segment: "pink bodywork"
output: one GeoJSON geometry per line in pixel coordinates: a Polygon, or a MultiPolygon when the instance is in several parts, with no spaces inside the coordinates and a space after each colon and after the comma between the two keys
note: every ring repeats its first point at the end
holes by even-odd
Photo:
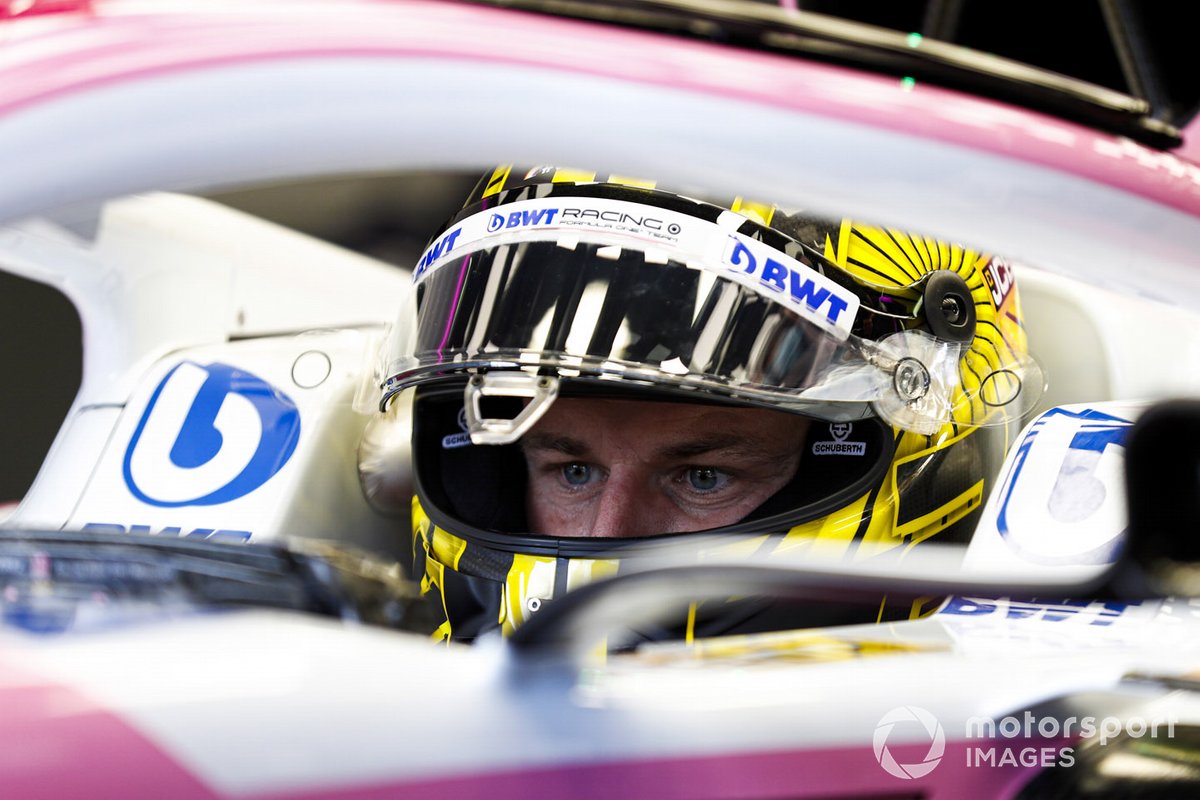
{"type": "Polygon", "coordinates": [[[259,61],[348,56],[394,59],[433,57],[478,63],[482,72],[489,63],[523,65],[670,87],[820,115],[960,145],[1053,168],[1117,188],[1191,214],[1200,215],[1200,169],[1193,163],[1199,144],[1185,144],[1178,154],[1166,153],[1043,114],[927,85],[905,86],[894,79],[806,61],[538,15],[436,1],[323,3],[262,0],[231,5],[227,11],[185,2],[129,3],[120,1],[64,2],[49,4],[78,10],[9,22],[0,33],[5,48],[0,63],[0,116],[66,94],[162,74],[259,61]]]}

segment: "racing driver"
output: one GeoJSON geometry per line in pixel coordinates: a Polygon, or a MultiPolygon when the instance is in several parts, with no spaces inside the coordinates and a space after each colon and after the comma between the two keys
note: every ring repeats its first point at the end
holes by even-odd
{"type": "MultiPolygon", "coordinates": [[[[414,569],[424,591],[440,598],[444,616],[436,638],[467,641],[494,629],[510,632],[563,592],[621,568],[621,551],[631,543],[703,532],[753,539],[758,552],[821,546],[855,558],[922,542],[968,538],[1020,418],[1040,387],[1040,375],[1028,357],[1018,295],[1009,266],[997,257],[927,238],[844,220],[831,222],[740,198],[711,203],[661,189],[650,181],[558,168],[501,166],[483,176],[461,210],[433,238],[415,267],[412,297],[391,337],[383,373],[381,407],[390,414],[411,401],[414,569]]],[[[687,636],[736,631],[727,616],[700,617],[687,636]]]]}

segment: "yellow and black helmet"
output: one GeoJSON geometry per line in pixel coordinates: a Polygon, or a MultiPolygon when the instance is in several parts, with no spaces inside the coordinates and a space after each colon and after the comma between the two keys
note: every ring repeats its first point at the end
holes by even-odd
{"type": "Polygon", "coordinates": [[[758,552],[821,546],[856,557],[916,544],[932,536],[968,538],[1019,421],[1042,391],[1041,375],[1027,354],[1018,295],[1009,266],[1000,258],[929,238],[844,220],[832,221],[744,200],[710,202],[659,189],[653,182],[549,167],[518,169],[503,165],[483,177],[463,208],[434,236],[415,267],[411,305],[402,311],[388,346],[380,406],[387,414],[401,392],[411,393],[414,567],[425,591],[440,596],[446,617],[439,638],[468,639],[497,628],[509,631],[568,589],[621,569],[621,548],[638,540],[533,534],[526,516],[527,470],[519,441],[559,397],[581,395],[766,408],[810,419],[794,478],[739,522],[706,532],[727,533],[758,552]]]}

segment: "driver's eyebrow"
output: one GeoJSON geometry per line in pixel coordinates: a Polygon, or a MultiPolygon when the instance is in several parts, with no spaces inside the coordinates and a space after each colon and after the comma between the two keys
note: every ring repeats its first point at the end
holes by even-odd
{"type": "Polygon", "coordinates": [[[747,442],[744,436],[727,433],[715,433],[709,435],[670,445],[656,452],[657,457],[664,460],[684,460],[715,451],[726,451],[726,455],[737,456],[758,455],[764,449],[756,443],[747,442]]]}
{"type": "Polygon", "coordinates": [[[520,439],[521,450],[526,451],[531,449],[555,451],[571,457],[582,457],[588,454],[589,448],[583,441],[564,435],[553,433],[540,433],[535,432],[527,434],[520,439]]]}
{"type": "MultiPolygon", "coordinates": [[[[662,460],[685,460],[715,451],[725,451],[728,456],[770,457],[769,449],[758,442],[746,440],[744,435],[725,432],[711,434],[672,444],[655,451],[654,458],[662,460]]],[[[523,450],[550,450],[575,458],[587,456],[591,450],[586,443],[568,435],[547,432],[535,433],[526,434],[521,441],[523,450]]]]}

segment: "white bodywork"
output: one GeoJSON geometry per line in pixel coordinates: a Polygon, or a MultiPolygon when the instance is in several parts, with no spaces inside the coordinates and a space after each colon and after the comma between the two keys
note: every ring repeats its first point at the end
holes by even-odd
{"type": "Polygon", "coordinates": [[[394,523],[370,511],[357,484],[357,447],[371,407],[355,412],[354,401],[371,379],[372,360],[385,328],[407,294],[406,272],[202,199],[161,193],[115,201],[97,209],[82,235],[43,219],[11,227],[3,234],[3,261],[8,270],[58,286],[77,306],[85,331],[83,381],[72,409],[35,485],[6,523],[15,528],[115,528],[207,536],[219,531],[264,541],[288,535],[344,538],[375,549],[395,549],[394,523]],[[247,468],[260,443],[276,447],[254,406],[233,390],[214,420],[221,444],[201,466],[178,468],[168,456],[211,364],[226,365],[259,378],[297,412],[299,442],[263,489],[225,502],[193,502],[223,488],[247,468]]]}

